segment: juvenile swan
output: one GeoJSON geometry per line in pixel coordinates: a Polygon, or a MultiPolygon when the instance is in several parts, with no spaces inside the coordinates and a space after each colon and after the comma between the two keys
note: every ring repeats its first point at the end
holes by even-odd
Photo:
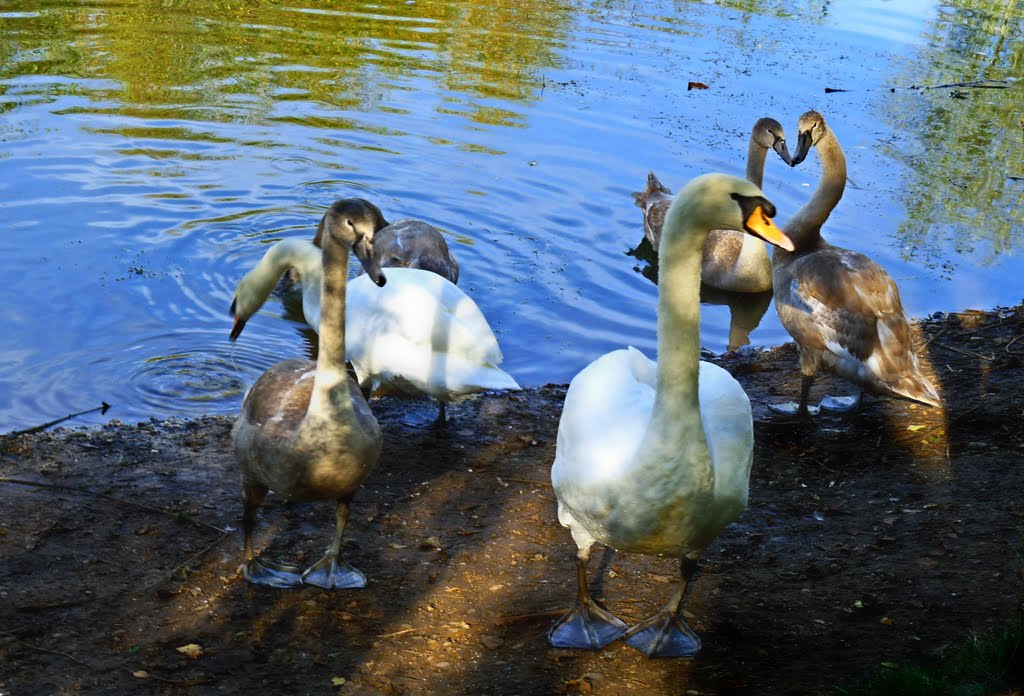
{"type": "MultiPolygon", "coordinates": [[[[706,285],[722,290],[746,293],[766,292],[772,288],[771,263],[765,244],[745,234],[730,230],[712,230],[709,234],[703,250],[701,277],[706,285]]],[[[787,165],[791,160],[782,125],[773,118],[766,117],[758,120],[753,127],[749,138],[746,171],[746,179],[761,189],[768,149],[773,149],[787,165]]],[[[658,248],[664,218],[672,200],[671,193],[651,171],[648,175],[646,191],[633,194],[637,206],[643,210],[645,235],[654,248],[658,248]]]]}
{"type": "MultiPolygon", "coordinates": [[[[821,237],[821,228],[844,193],[847,175],[846,160],[840,144],[820,113],[810,110],[799,118],[797,152],[793,159],[794,166],[804,160],[813,144],[821,161],[822,173],[818,187],[810,199],[782,228],[795,244],[795,251],[773,251],[774,302],[781,322],[800,348],[802,379],[800,405],[774,406],[775,410],[809,417],[808,394],[817,371],[824,369],[876,393],[901,397],[935,407],[942,405],[936,389],[919,368],[908,321],[901,303],[898,287],[888,273],[866,255],[829,244],[821,237]]],[[[840,400],[828,396],[821,405],[836,411],[855,409],[860,395],[840,400]]]]}
{"type": "Polygon", "coordinates": [[[699,296],[701,255],[710,229],[742,230],[791,249],[791,244],[770,219],[776,210],[753,183],[717,173],[695,178],[682,189],[666,215],[659,247],[658,362],[653,362],[631,347],[606,354],[586,367],[570,383],[560,420],[552,475],[560,522],[569,528],[578,548],[576,605],[552,627],[548,638],[554,647],[597,649],[620,637],[649,656],[683,656],[697,653],[701,641],[682,618],[681,607],[701,553],[745,508],[754,446],[750,403],[742,388],[722,367],[699,361],[699,296]],[[585,567],[595,541],[625,552],[672,556],[680,559],[680,581],[675,594],[659,613],[630,629],[588,595],[585,567]]]}
{"type": "Polygon", "coordinates": [[[327,213],[322,253],[322,278],[320,305],[323,311],[318,361],[286,360],[268,369],[248,391],[232,432],[235,453],[241,469],[244,504],[244,576],[249,582],[276,587],[293,587],[305,582],[329,589],[366,586],[365,576],[339,558],[351,498],[377,462],[382,442],[380,429],[355,381],[348,376],[345,363],[345,306],[349,249],[353,250],[373,282],[383,286],[386,280],[372,254],[374,229],[365,224],[358,207],[345,200],[336,202],[327,213]],[[289,501],[336,500],[336,528],[334,539],[322,559],[300,574],[299,568],[263,560],[254,554],[252,536],[257,511],[269,489],[289,501]]]}
{"type": "MultiPolygon", "coordinates": [[[[421,220],[411,219],[403,219],[393,223],[387,222],[379,209],[368,201],[362,201],[373,210],[377,225],[374,246],[375,255],[383,268],[405,267],[431,271],[457,285],[460,270],[458,263],[451,252],[443,235],[438,229],[421,220]]],[[[321,220],[313,240],[316,246],[320,246],[324,228],[324,220],[321,220]]]]}

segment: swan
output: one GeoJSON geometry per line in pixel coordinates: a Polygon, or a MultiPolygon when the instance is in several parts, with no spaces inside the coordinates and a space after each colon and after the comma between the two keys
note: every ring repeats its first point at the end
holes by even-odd
{"type": "MultiPolygon", "coordinates": [[[[774,300],[780,321],[799,346],[802,377],[800,404],[772,405],[773,410],[809,418],[808,394],[816,373],[822,368],[875,393],[900,397],[938,408],[942,404],[937,391],[918,365],[909,324],[900,300],[899,288],[887,272],[864,254],[830,244],[821,237],[821,228],[843,195],[847,176],[846,159],[837,138],[820,113],[811,110],[799,118],[797,151],[793,159],[793,166],[804,160],[813,144],[821,161],[822,171],[819,184],[811,198],[782,228],[793,241],[796,251],[774,250],[773,255],[774,300]]],[[[835,411],[852,410],[859,403],[859,396],[823,399],[820,406],[835,411]]]]}
{"type": "Polygon", "coordinates": [[[250,583],[284,588],[306,583],[330,589],[366,586],[366,577],[339,557],[351,499],[377,462],[382,444],[381,431],[357,384],[348,375],[345,363],[345,310],[349,249],[353,250],[374,283],[383,287],[386,280],[372,254],[373,230],[346,201],[339,201],[330,208],[323,238],[321,304],[327,320],[323,322],[317,362],[293,359],[274,364],[249,388],[232,431],[233,446],[241,471],[243,495],[244,576],[250,583]],[[302,573],[297,567],[265,561],[255,555],[252,538],[257,510],[270,490],[290,501],[336,500],[336,532],[324,557],[302,573]]]}
{"type": "MultiPolygon", "coordinates": [[[[771,262],[765,244],[747,235],[730,230],[711,230],[704,248],[701,276],[706,285],[722,290],[745,293],[768,292],[772,286],[771,262]]],[[[787,165],[791,160],[782,125],[773,118],[765,117],[758,120],[752,128],[748,144],[746,179],[761,188],[762,184],[768,149],[773,149],[787,165]]],[[[643,210],[645,236],[657,250],[665,215],[672,201],[671,193],[651,171],[648,175],[646,191],[633,194],[636,205],[643,210]]]]}
{"type": "MultiPolygon", "coordinates": [[[[503,357],[495,335],[480,308],[467,294],[441,275],[422,269],[389,267],[387,286],[377,289],[368,274],[355,277],[348,283],[346,313],[348,357],[366,394],[380,390],[404,396],[431,396],[439,401],[435,426],[446,423],[445,404],[484,390],[519,390],[516,380],[499,367],[503,357]]],[[[248,320],[266,301],[282,274],[293,268],[300,277],[303,296],[303,313],[310,326],[319,332],[321,312],[320,285],[321,272],[314,262],[320,252],[311,240],[287,239],[270,247],[256,266],[242,278],[237,287],[230,309],[235,318],[230,337],[237,340],[248,320]]]]}
{"type": "MultiPolygon", "coordinates": [[[[415,268],[433,272],[447,279],[457,285],[460,268],[443,235],[437,228],[423,221],[414,219],[403,219],[393,223],[388,223],[377,207],[366,201],[362,201],[376,213],[378,228],[375,235],[374,250],[381,266],[387,268],[400,267],[415,268]]],[[[324,223],[322,219],[313,240],[314,245],[319,246],[323,233],[324,223]]]]}
{"type": "Polygon", "coordinates": [[[682,189],[667,212],[659,247],[658,363],[631,347],[602,355],[576,375],[568,388],[559,425],[551,479],[558,503],[558,520],[570,530],[577,547],[577,598],[574,607],[551,627],[548,640],[555,647],[598,649],[620,637],[649,656],[680,656],[696,654],[701,642],[681,616],[681,606],[702,551],[745,509],[753,450],[753,428],[750,402],[742,388],[723,368],[699,360],[699,298],[701,254],[708,231],[719,228],[743,230],[777,245],[792,246],[769,218],[776,210],[753,183],[722,174],[707,174],[694,179],[682,189]],[[627,631],[625,624],[589,596],[585,568],[595,541],[625,552],[672,556],[680,559],[680,582],[671,599],[660,612],[627,631]]]}

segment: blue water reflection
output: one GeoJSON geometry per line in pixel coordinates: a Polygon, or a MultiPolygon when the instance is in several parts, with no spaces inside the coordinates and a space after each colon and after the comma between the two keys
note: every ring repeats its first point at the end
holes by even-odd
{"type": "MultiPolygon", "coordinates": [[[[461,286],[479,303],[500,337],[508,369],[522,385],[566,382],[597,354],[629,343],[653,355],[656,289],[630,252],[642,238],[641,216],[631,196],[652,169],[672,188],[704,170],[742,172],[749,128],[759,116],[773,115],[791,130],[804,109],[821,109],[847,149],[851,183],[826,232],[830,240],[869,253],[898,279],[910,314],[1019,302],[1020,182],[1019,84],[952,97],[949,90],[908,90],[909,86],[1008,76],[1022,49],[1004,38],[1020,28],[1021,12],[991,3],[873,2],[535,2],[486,0],[367,4],[298,2],[284,8],[237,2],[166,4],[156,13],[142,0],[73,5],[11,0],[0,15],[0,267],[9,288],[0,307],[0,431],[24,427],[107,401],[115,408],[83,422],[235,412],[246,384],[274,361],[311,351],[300,318],[275,301],[253,319],[236,346],[227,341],[233,285],[273,240],[310,235],[322,210],[336,197],[358,195],[375,201],[390,219],[421,217],[445,231],[463,268],[461,286]],[[956,161],[954,143],[964,143],[970,156],[956,161]]],[[[820,171],[813,157],[795,170],[769,159],[764,186],[784,219],[809,196],[820,171]]],[[[724,351],[730,331],[730,306],[710,303],[704,310],[703,344],[724,351]]],[[[775,345],[787,339],[771,308],[748,336],[753,345],[775,345]]]]}

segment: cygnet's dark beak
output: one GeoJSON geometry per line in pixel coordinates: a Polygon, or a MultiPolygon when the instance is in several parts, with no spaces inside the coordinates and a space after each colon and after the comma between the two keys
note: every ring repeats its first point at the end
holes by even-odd
{"type": "Polygon", "coordinates": [[[784,138],[779,137],[774,140],[773,148],[783,161],[788,165],[793,166],[792,158],[789,152],[787,144],[784,138]]]}
{"type": "Polygon", "coordinates": [[[812,146],[811,139],[811,135],[810,131],[801,131],[798,135],[797,150],[790,164],[794,167],[801,163],[807,156],[812,146]]]}
{"type": "Polygon", "coordinates": [[[372,239],[368,239],[365,235],[357,242],[353,248],[353,252],[359,260],[365,271],[372,281],[377,285],[381,287],[386,284],[386,278],[382,270],[373,248],[372,239]]]}

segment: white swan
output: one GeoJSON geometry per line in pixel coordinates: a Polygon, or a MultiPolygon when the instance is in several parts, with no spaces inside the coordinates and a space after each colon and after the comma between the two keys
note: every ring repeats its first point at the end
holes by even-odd
{"type": "MultiPolygon", "coordinates": [[[[731,230],[713,230],[709,233],[703,252],[701,276],[704,283],[716,289],[744,293],[768,292],[772,286],[771,262],[764,243],[747,235],[731,230]]],[[[763,117],[754,124],[749,138],[745,178],[760,188],[762,187],[767,153],[771,148],[789,165],[791,160],[782,125],[773,118],[763,117]]],[[[673,199],[671,192],[651,171],[648,175],[646,191],[633,194],[636,205],[643,210],[645,235],[654,248],[658,248],[661,231],[665,215],[673,199]]]]}
{"type": "Polygon", "coordinates": [[[776,244],[790,244],[770,219],[775,210],[755,184],[720,173],[697,177],[681,190],[667,213],[659,248],[658,363],[651,361],[633,348],[611,352],[592,362],[571,381],[559,425],[552,475],[560,522],[569,528],[577,545],[577,598],[575,606],[551,628],[549,639],[553,646],[596,649],[625,634],[626,641],[650,656],[693,655],[701,642],[681,617],[680,608],[699,556],[724,527],[745,509],[752,456],[753,434],[750,403],[741,386],[721,367],[699,361],[699,293],[702,250],[709,230],[716,228],[744,230],[776,244]],[[588,596],[585,567],[595,541],[626,552],[674,556],[681,560],[679,588],[660,613],[630,629],[588,596]]]}
{"type": "MultiPolygon", "coordinates": [[[[515,380],[499,366],[503,359],[495,334],[476,303],[467,294],[439,274],[424,270],[397,267],[388,269],[388,285],[376,289],[369,277],[361,275],[349,281],[346,309],[348,355],[362,387],[368,392],[382,390],[405,396],[428,395],[440,401],[436,424],[445,423],[445,404],[471,394],[489,390],[520,389],[515,380]]],[[[320,252],[309,240],[284,240],[272,246],[253,270],[246,274],[238,284],[231,308],[235,321],[231,334],[233,340],[240,334],[250,316],[262,306],[280,278],[289,268],[296,269],[303,289],[303,314],[313,330],[320,330],[320,271],[313,262],[320,252]]]]}
{"type": "Polygon", "coordinates": [[[244,500],[244,576],[249,582],[276,587],[291,587],[304,583],[329,588],[365,587],[365,576],[339,558],[350,501],[376,463],[383,443],[380,430],[357,384],[348,375],[345,363],[345,310],[349,249],[353,249],[374,282],[384,285],[385,280],[372,254],[373,228],[364,226],[342,200],[329,210],[327,228],[323,240],[321,301],[326,320],[321,327],[318,361],[286,360],[268,369],[247,392],[240,415],[232,428],[233,447],[241,469],[244,500]],[[255,555],[252,537],[256,514],[269,489],[289,501],[336,500],[336,526],[334,539],[322,559],[306,570],[262,560],[255,555]]]}
{"type": "MultiPolygon", "coordinates": [[[[835,135],[819,112],[809,110],[798,119],[798,147],[792,165],[802,162],[813,144],[822,164],[820,183],[810,200],[782,227],[793,241],[796,251],[773,251],[774,301],[781,322],[799,346],[802,376],[800,404],[772,405],[773,410],[809,417],[808,396],[814,377],[822,368],[876,393],[896,396],[937,407],[942,404],[936,389],[921,371],[914,350],[913,339],[896,284],[886,271],[865,255],[827,243],[821,236],[821,228],[844,193],[847,173],[845,156],[835,135]]],[[[822,407],[840,411],[856,408],[860,395],[843,399],[823,398],[822,407]]]]}

